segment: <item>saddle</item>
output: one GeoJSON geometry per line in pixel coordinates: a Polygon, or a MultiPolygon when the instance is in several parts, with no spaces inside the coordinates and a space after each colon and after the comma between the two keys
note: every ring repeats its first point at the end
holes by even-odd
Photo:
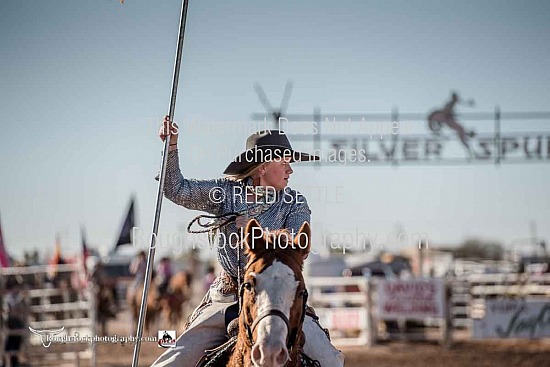
{"type": "Polygon", "coordinates": [[[196,367],[209,367],[226,366],[232,353],[237,341],[238,326],[239,304],[235,303],[226,309],[225,316],[225,322],[228,340],[220,346],[210,350],[206,350],[203,356],[196,365],[196,367]]]}

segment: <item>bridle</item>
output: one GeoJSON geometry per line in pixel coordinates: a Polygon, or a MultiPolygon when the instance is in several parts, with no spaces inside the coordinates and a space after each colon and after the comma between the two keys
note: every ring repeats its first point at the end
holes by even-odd
{"type": "MultiPolygon", "coordinates": [[[[247,335],[247,339],[251,346],[255,344],[253,333],[260,321],[269,316],[276,316],[282,319],[286,326],[288,335],[287,344],[287,349],[291,351],[296,340],[299,328],[303,325],[306,312],[308,293],[305,288],[298,293],[298,297],[302,297],[303,301],[302,306],[300,320],[297,326],[291,329],[290,328],[290,322],[287,316],[282,311],[275,309],[267,310],[256,316],[251,325],[245,323],[244,325],[247,335]]],[[[244,283],[242,284],[239,297],[242,299],[247,285],[251,283],[244,283]]]]}
{"type": "MultiPolygon", "coordinates": [[[[307,305],[308,295],[307,289],[304,288],[297,293],[297,297],[302,297],[302,305],[300,319],[299,323],[294,328],[290,329],[290,323],[289,319],[282,311],[275,309],[267,310],[256,316],[251,325],[244,323],[244,327],[246,331],[249,344],[254,346],[255,342],[253,336],[255,329],[261,320],[269,316],[276,316],[282,319],[287,328],[287,333],[288,337],[286,346],[289,352],[291,351],[298,335],[298,330],[303,324],[305,318],[307,305]]],[[[253,290],[254,286],[251,282],[245,282],[240,285],[239,294],[239,305],[240,303],[239,315],[242,309],[244,297],[244,292],[253,290]]],[[[248,264],[247,269],[256,261],[258,260],[258,258],[248,264]]]]}

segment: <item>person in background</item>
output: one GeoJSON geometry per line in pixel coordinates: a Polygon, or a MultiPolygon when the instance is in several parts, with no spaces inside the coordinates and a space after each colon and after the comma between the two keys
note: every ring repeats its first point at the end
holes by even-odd
{"type": "Polygon", "coordinates": [[[173,273],[172,269],[171,260],[169,257],[162,257],[157,267],[156,279],[159,289],[159,299],[167,295],[168,295],[169,289],[169,283],[173,273]]]}
{"type": "Polygon", "coordinates": [[[146,255],[145,251],[141,250],[138,254],[132,261],[129,267],[130,273],[134,275],[134,279],[129,289],[130,294],[133,295],[139,284],[144,282],[147,265],[146,255]]]}
{"type": "Polygon", "coordinates": [[[23,341],[23,337],[21,333],[26,327],[29,306],[26,300],[22,288],[24,287],[20,284],[16,283],[7,289],[7,294],[5,295],[4,304],[0,304],[0,307],[5,307],[7,319],[5,324],[7,331],[7,335],[4,347],[6,359],[3,361],[4,365],[13,366],[20,366],[19,361],[19,353],[21,349],[23,341]],[[13,334],[9,333],[13,330],[13,334]]]}

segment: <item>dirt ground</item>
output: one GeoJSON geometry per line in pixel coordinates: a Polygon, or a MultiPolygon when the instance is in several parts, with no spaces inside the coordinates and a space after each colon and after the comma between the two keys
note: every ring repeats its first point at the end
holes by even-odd
{"type": "MultiPolygon", "coordinates": [[[[486,366],[534,366],[541,367],[547,365],[550,360],[550,340],[531,341],[521,340],[511,341],[465,341],[455,342],[451,348],[446,349],[434,343],[418,343],[388,342],[369,349],[362,347],[347,347],[342,349],[346,357],[346,367],[370,366],[383,367],[397,366],[401,367],[440,366],[448,367],[463,366],[471,367],[486,366]]],[[[115,367],[130,366],[132,358],[133,345],[118,345],[100,344],[98,348],[98,367],[115,367]]],[[[162,353],[162,349],[150,342],[144,342],[141,347],[140,360],[140,366],[148,366],[162,353]]],[[[123,313],[112,326],[108,334],[123,333],[129,324],[129,315],[123,313]]],[[[158,327],[168,327],[168,325],[162,324],[158,327]]]]}
{"type": "MultiPolygon", "coordinates": [[[[447,350],[435,344],[403,343],[394,342],[368,349],[359,347],[350,347],[342,349],[346,357],[345,366],[350,367],[371,366],[382,367],[397,366],[401,367],[426,366],[442,366],[446,367],[463,366],[473,367],[484,366],[534,366],[541,367],[547,365],[550,358],[550,342],[536,341],[507,341],[505,342],[461,342],[447,350]]],[[[129,366],[132,358],[133,347],[129,345],[122,347],[118,345],[101,345],[98,351],[98,366],[111,367],[129,366]]],[[[142,345],[140,356],[140,366],[148,366],[161,353],[161,349],[151,343],[142,345]]]]}
{"type": "MultiPolygon", "coordinates": [[[[484,366],[546,366],[550,360],[550,339],[535,341],[518,340],[502,341],[456,341],[451,348],[446,349],[434,343],[424,343],[387,342],[368,349],[364,347],[351,347],[341,348],[345,355],[347,367],[371,366],[382,367],[397,366],[401,367],[440,366],[448,367],[461,366],[473,367],[484,366]]],[[[133,350],[133,344],[118,344],[98,343],[97,348],[97,367],[126,367],[131,365],[133,350]]],[[[152,342],[142,342],[139,366],[148,366],[164,351],[152,342]]],[[[128,335],[131,323],[130,316],[127,312],[119,315],[116,321],[110,324],[108,335],[128,335]]],[[[162,323],[154,327],[161,329],[165,328],[172,329],[167,325],[162,323]]],[[[30,362],[32,366],[45,365],[34,363],[30,362]]],[[[83,366],[87,366],[89,361],[84,361],[83,366]]],[[[59,366],[59,362],[51,365],[59,366]]]]}

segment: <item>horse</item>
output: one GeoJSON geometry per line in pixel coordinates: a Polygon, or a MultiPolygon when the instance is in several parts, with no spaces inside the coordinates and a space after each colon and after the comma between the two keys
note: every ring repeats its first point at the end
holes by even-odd
{"type": "Polygon", "coordinates": [[[97,261],[90,268],[88,279],[92,286],[92,293],[94,298],[96,315],[95,315],[99,330],[99,334],[103,336],[108,335],[107,325],[109,320],[115,318],[118,311],[118,307],[116,299],[116,281],[106,275],[104,265],[101,261],[97,261]]]}
{"type": "MultiPolygon", "coordinates": [[[[147,300],[147,307],[144,322],[144,330],[149,332],[151,323],[156,320],[160,312],[160,307],[157,301],[158,299],[158,290],[157,286],[153,281],[150,284],[147,300]]],[[[141,283],[134,288],[136,289],[129,288],[127,295],[128,303],[132,311],[132,315],[135,329],[137,327],[139,316],[143,292],[144,285],[141,283]]]]}
{"type": "MultiPolygon", "coordinates": [[[[50,304],[61,304],[75,302],[81,298],[78,281],[78,274],[76,270],[66,271],[59,271],[59,273],[55,267],[54,272],[51,279],[51,283],[57,292],[49,296],[48,300],[50,304]]],[[[79,311],[61,310],[53,313],[56,320],[61,320],[80,317],[79,311]]]]}
{"type": "Polygon", "coordinates": [[[178,325],[183,316],[183,306],[191,297],[191,286],[190,282],[191,278],[190,274],[183,271],[175,274],[170,279],[168,287],[168,294],[160,298],[160,307],[165,318],[172,325],[178,325]]]}
{"type": "Polygon", "coordinates": [[[283,230],[274,231],[266,233],[255,219],[251,219],[246,226],[244,243],[248,261],[244,273],[244,279],[239,291],[239,296],[241,307],[238,319],[238,331],[236,343],[226,366],[233,367],[255,366],[276,367],[288,367],[301,366],[303,346],[305,339],[302,329],[306,310],[307,292],[302,272],[304,258],[309,254],[311,233],[309,223],[305,222],[292,242],[290,232],[283,230]]]}
{"type": "Polygon", "coordinates": [[[113,289],[107,285],[103,284],[98,284],[94,289],[95,300],[96,318],[99,325],[99,331],[100,335],[104,336],[108,334],[107,324],[108,320],[116,318],[116,316],[118,309],[115,297],[113,293],[113,289]]]}

